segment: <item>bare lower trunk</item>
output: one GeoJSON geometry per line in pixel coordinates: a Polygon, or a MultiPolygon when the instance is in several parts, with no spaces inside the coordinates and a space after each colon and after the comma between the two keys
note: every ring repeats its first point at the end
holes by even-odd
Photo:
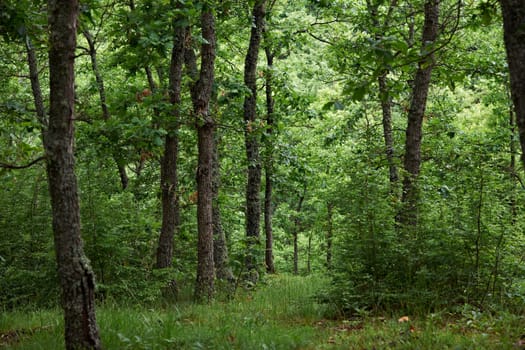
{"type": "Polygon", "coordinates": [[[215,275],[214,270],[213,231],[213,214],[212,199],[213,195],[212,186],[213,131],[213,123],[207,123],[198,127],[198,148],[199,152],[198,161],[197,179],[198,201],[197,205],[198,235],[198,256],[197,279],[195,293],[195,299],[198,301],[208,301],[213,297],[214,287],[214,279],[215,275]]]}
{"type": "Polygon", "coordinates": [[[311,233],[308,237],[307,256],[307,274],[310,274],[311,272],[311,262],[312,244],[312,236],[311,233]]]}
{"type": "MultiPolygon", "coordinates": [[[[402,210],[398,217],[402,228],[409,229],[416,229],[418,221],[418,200],[417,179],[419,174],[421,163],[421,152],[422,126],[430,84],[432,69],[434,65],[434,56],[432,53],[426,55],[420,62],[415,75],[414,84],[408,116],[408,122],[406,132],[406,141],[405,148],[404,169],[406,173],[403,180],[403,184],[402,201],[403,205],[402,210]]],[[[427,0],[425,4],[425,18],[422,39],[422,53],[433,49],[432,44],[436,41],[439,24],[439,0],[427,0]]]]}
{"type": "Polygon", "coordinates": [[[228,249],[226,239],[221,220],[219,196],[220,180],[220,163],[218,151],[218,138],[216,138],[213,148],[214,153],[213,156],[213,166],[212,170],[213,182],[212,186],[213,196],[213,216],[214,238],[214,261],[216,274],[216,278],[231,282],[235,279],[229,266],[228,249]]]}
{"type": "Polygon", "coordinates": [[[516,123],[518,127],[519,138],[522,152],[521,158],[523,166],[525,166],[525,32],[522,25],[525,21],[525,3],[520,0],[500,0],[501,8],[502,6],[504,37],[510,74],[511,94],[516,116],[516,123]]]}
{"type": "Polygon", "coordinates": [[[511,133],[509,142],[510,160],[509,164],[510,180],[512,187],[509,202],[510,209],[511,215],[511,223],[513,227],[516,224],[518,211],[517,212],[516,193],[516,152],[517,154],[515,139],[516,128],[515,127],[515,114],[513,108],[509,108],[509,128],[511,133]]]}
{"type": "Polygon", "coordinates": [[[274,102],[272,89],[273,87],[273,75],[272,71],[273,67],[273,60],[274,56],[269,47],[265,46],[265,51],[268,69],[266,76],[266,86],[265,90],[266,94],[267,122],[266,154],[265,161],[265,188],[264,211],[265,247],[265,257],[266,271],[269,273],[275,273],[275,268],[273,258],[273,229],[272,225],[273,211],[272,201],[273,181],[274,172],[273,165],[273,160],[274,144],[273,140],[274,110],[274,102]]]}
{"type": "Polygon", "coordinates": [[[257,282],[258,278],[258,272],[256,247],[259,245],[260,231],[260,201],[259,194],[261,183],[261,164],[259,152],[259,134],[254,130],[257,128],[256,121],[256,105],[257,97],[256,74],[258,56],[264,23],[266,0],[257,0],[253,9],[253,23],[251,29],[250,41],[247,54],[245,59],[244,78],[244,83],[251,93],[245,97],[244,106],[245,140],[248,167],[248,171],[246,191],[246,223],[247,251],[245,259],[247,278],[252,282],[257,282]]]}
{"type": "Polygon", "coordinates": [[[328,270],[331,270],[332,266],[332,253],[333,231],[333,210],[334,206],[331,202],[327,203],[327,222],[326,245],[326,265],[328,270]]]}
{"type": "Polygon", "coordinates": [[[177,192],[177,170],[176,166],[178,149],[178,141],[176,136],[167,135],[165,139],[165,149],[161,164],[161,186],[162,208],[162,225],[157,248],[156,263],[156,268],[167,268],[172,266],[173,254],[173,241],[175,233],[179,225],[179,208],[177,192]]]}
{"type": "Polygon", "coordinates": [[[298,276],[298,233],[299,232],[295,231],[293,233],[293,273],[298,276]]]}
{"type": "MultiPolygon", "coordinates": [[[[171,107],[171,113],[167,120],[163,121],[163,126],[167,132],[165,139],[164,152],[161,161],[161,177],[160,181],[161,187],[162,211],[162,225],[158,243],[156,268],[167,268],[172,266],[173,256],[174,237],[180,224],[180,209],[178,191],[178,152],[179,146],[178,133],[180,118],[181,90],[184,60],[186,27],[180,25],[181,16],[176,16],[173,20],[173,45],[171,57],[169,77],[169,95],[171,107]]],[[[172,282],[171,286],[177,285],[172,282]]],[[[172,291],[176,294],[176,289],[172,291]]]]}
{"type": "Polygon", "coordinates": [[[198,253],[197,274],[195,290],[195,299],[200,302],[212,300],[214,291],[214,279],[215,275],[214,266],[213,241],[213,208],[212,204],[213,194],[212,186],[213,178],[212,174],[214,146],[214,121],[210,113],[209,105],[214,81],[215,42],[215,20],[210,8],[204,7],[201,17],[202,34],[204,41],[201,47],[201,66],[199,79],[192,88],[192,98],[198,137],[198,163],[197,178],[198,200],[197,210],[198,232],[198,253]]]}
{"type": "Polygon", "coordinates": [[[88,260],[84,254],[80,231],[80,217],[77,184],[74,168],[74,61],[76,45],[76,35],[78,4],[77,0],[59,1],[49,0],[48,5],[48,15],[50,30],[49,66],[50,70],[50,102],[49,125],[44,141],[47,163],[47,168],[53,219],[54,240],[58,269],[58,274],[62,291],[62,302],[65,318],[65,341],[66,349],[101,349],[98,327],[96,321],[94,295],[95,285],[94,276],[88,260]]]}
{"type": "Polygon", "coordinates": [[[298,254],[298,235],[302,229],[302,223],[300,217],[302,209],[303,203],[306,193],[307,188],[305,183],[303,191],[300,195],[295,217],[294,218],[294,226],[292,234],[293,236],[293,270],[294,274],[298,275],[298,263],[299,259],[298,254]]]}
{"type": "Polygon", "coordinates": [[[273,173],[273,167],[270,160],[265,166],[265,173],[266,177],[265,182],[265,191],[264,214],[265,242],[265,259],[266,271],[269,273],[276,273],[275,268],[273,256],[273,236],[272,219],[273,215],[272,196],[273,183],[272,179],[273,173]]]}

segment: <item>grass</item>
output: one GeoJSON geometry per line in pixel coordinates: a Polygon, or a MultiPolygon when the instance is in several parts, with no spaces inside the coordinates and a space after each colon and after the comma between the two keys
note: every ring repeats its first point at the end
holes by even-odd
{"type": "MultiPolygon", "coordinates": [[[[436,314],[421,316],[402,323],[398,322],[398,317],[375,317],[367,316],[348,320],[329,320],[325,318],[325,308],[317,304],[311,296],[327,282],[322,276],[298,277],[281,275],[269,277],[255,292],[241,292],[234,300],[227,302],[217,301],[210,305],[196,305],[188,303],[147,309],[143,307],[102,306],[97,311],[104,349],[344,349],[516,349],[515,344],[525,329],[525,316],[503,313],[495,315],[482,313],[467,308],[460,315],[436,314]]],[[[63,327],[60,310],[43,310],[30,312],[6,312],[0,315],[0,348],[11,349],[63,349],[62,331],[63,327]]]]}

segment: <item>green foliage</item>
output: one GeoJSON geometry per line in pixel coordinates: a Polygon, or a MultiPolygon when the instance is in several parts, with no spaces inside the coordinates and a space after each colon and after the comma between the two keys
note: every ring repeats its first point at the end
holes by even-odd
{"type": "MultiPolygon", "coordinates": [[[[523,316],[510,314],[503,312],[491,313],[468,307],[458,309],[456,314],[434,313],[424,317],[406,316],[407,322],[397,322],[402,315],[391,317],[371,317],[364,315],[358,318],[338,320],[328,320],[323,317],[324,308],[315,303],[311,296],[326,284],[326,279],[320,276],[298,277],[282,275],[269,278],[254,292],[240,294],[237,298],[227,303],[218,302],[205,306],[188,303],[175,306],[148,308],[138,306],[122,307],[107,305],[98,309],[98,318],[101,328],[103,347],[111,349],[164,349],[168,348],[187,349],[255,349],[259,348],[280,349],[357,349],[378,347],[393,349],[439,349],[460,347],[464,349],[511,349],[517,343],[522,332],[523,316]]],[[[48,311],[18,312],[7,312],[0,314],[0,346],[9,349],[63,348],[61,318],[57,309],[48,311]]]]}
{"type": "Polygon", "coordinates": [[[0,298],[0,304],[2,308],[24,307],[38,305],[54,305],[57,301],[57,295],[58,283],[55,268],[52,240],[49,198],[47,192],[47,183],[42,166],[26,172],[3,174],[1,183],[3,198],[9,205],[4,207],[0,219],[4,232],[0,249],[0,288],[2,292],[0,298]]]}
{"type": "Polygon", "coordinates": [[[7,0],[0,2],[0,36],[8,42],[14,41],[25,44],[26,40],[29,38],[37,38],[45,28],[46,24],[46,18],[45,13],[42,9],[43,5],[43,1],[16,1],[7,0]]]}
{"type": "MultiPolygon", "coordinates": [[[[382,166],[380,130],[364,128],[359,137],[363,142],[347,146],[347,152],[343,162],[353,175],[339,183],[340,190],[336,196],[338,209],[345,217],[338,229],[338,261],[335,265],[332,301],[339,305],[340,312],[353,314],[363,309],[373,311],[402,309],[411,312],[421,312],[451,308],[465,303],[480,306],[490,304],[506,305],[513,310],[516,306],[511,290],[515,290],[516,269],[521,269],[516,248],[524,244],[521,229],[520,198],[523,194],[508,171],[509,158],[508,151],[509,132],[504,129],[509,113],[495,108],[490,116],[472,107],[473,101],[480,98],[457,90],[455,100],[446,92],[434,91],[428,113],[431,117],[426,122],[426,137],[423,143],[423,154],[428,160],[423,167],[418,183],[420,194],[420,221],[417,229],[406,235],[396,228],[394,218],[399,209],[395,196],[386,180],[382,166]],[[461,130],[467,117],[469,125],[481,123],[467,132],[461,130]],[[501,125],[497,128],[484,127],[484,123],[501,125]],[[456,110],[456,116],[450,116],[450,110],[456,110]]],[[[495,91],[490,89],[481,91],[490,103],[499,104],[500,100],[491,98],[495,91]]]]}
{"type": "MultiPolygon", "coordinates": [[[[323,279],[283,281],[287,289],[270,278],[266,287],[249,302],[250,295],[240,290],[241,302],[183,309],[160,310],[158,316],[141,308],[119,309],[119,305],[163,303],[162,289],[175,278],[180,288],[180,301],[191,300],[196,264],[196,208],[190,197],[195,193],[196,141],[188,87],[190,78],[184,77],[180,120],[174,120],[168,97],[168,78],[173,26],[193,25],[199,22],[199,4],[180,0],[181,8],[173,6],[174,1],[137,1],[134,9],[129,2],[84,1],[81,8],[80,29],[88,28],[95,38],[100,73],[104,81],[109,119],[101,115],[99,88],[81,35],[76,63],[76,170],[79,181],[84,245],[97,277],[97,297],[107,305],[100,318],[117,327],[106,327],[106,342],[116,348],[181,347],[302,348],[318,336],[308,327],[325,307],[297,300],[291,287],[301,290],[325,284],[324,298],[336,314],[355,315],[406,310],[422,314],[447,310],[458,316],[457,331],[471,332],[480,348],[497,344],[477,333],[484,326],[503,329],[503,323],[478,310],[506,309],[519,314],[525,304],[523,277],[523,170],[510,160],[518,161],[517,133],[509,126],[508,76],[495,1],[472,1],[457,14],[457,2],[443,1],[442,37],[436,45],[422,49],[418,43],[422,22],[421,0],[390,9],[388,1],[302,1],[271,2],[264,45],[274,54],[274,65],[267,68],[261,51],[257,80],[259,90],[255,133],[273,144],[261,154],[274,160],[274,252],[277,271],[293,271],[293,232],[298,234],[299,274],[326,273],[329,230],[333,235],[331,283],[323,279]],[[422,152],[423,164],[417,184],[420,222],[408,235],[395,225],[400,205],[400,183],[389,184],[380,103],[392,101],[394,164],[401,170],[406,119],[414,70],[430,49],[438,49],[424,128],[422,152]],[[166,131],[179,126],[179,196],[181,203],[181,227],[175,240],[174,267],[159,272],[153,268],[160,223],[159,163],[166,131]],[[275,108],[273,133],[265,123],[264,83],[269,72],[273,79],[275,108]],[[117,164],[128,172],[129,187],[121,190],[117,164]],[[385,76],[387,91],[379,91],[378,77],[385,76]],[[291,319],[298,320],[299,326],[278,329],[291,319]],[[151,72],[154,86],[150,86],[145,69],[151,72]],[[305,195],[301,211],[297,207],[301,196],[305,195]],[[256,328],[263,333],[251,339],[256,328]],[[204,328],[208,315],[212,326],[204,328]],[[134,317],[128,328],[129,312],[134,317]]],[[[0,308],[8,310],[57,305],[58,299],[49,206],[44,167],[40,163],[31,169],[1,170],[0,308]]],[[[246,243],[244,236],[244,199],[246,162],[242,108],[247,91],[241,76],[251,23],[249,2],[223,1],[216,5],[218,42],[214,110],[220,142],[221,186],[218,200],[235,276],[242,274],[246,243]]],[[[24,164],[42,154],[41,129],[34,115],[33,99],[26,64],[24,41],[30,38],[37,50],[44,101],[47,95],[45,12],[41,1],[5,1],[0,4],[0,76],[0,163],[24,164]]],[[[386,330],[373,320],[364,335],[333,335],[336,346],[354,342],[362,347],[426,348],[435,340],[444,347],[460,344],[465,348],[476,347],[459,334],[430,330],[431,336],[397,338],[402,326],[390,321],[386,330]]],[[[35,338],[52,348],[61,343],[58,324],[51,331],[35,331],[35,338]]],[[[192,28],[193,46],[201,42],[199,30],[192,28]]],[[[429,322],[448,322],[445,311],[429,322]]],[[[262,265],[262,244],[253,247],[262,265]]],[[[513,325],[518,319],[507,315],[503,318],[513,325]]],[[[425,329],[427,320],[419,320],[419,329],[425,329]]]]}

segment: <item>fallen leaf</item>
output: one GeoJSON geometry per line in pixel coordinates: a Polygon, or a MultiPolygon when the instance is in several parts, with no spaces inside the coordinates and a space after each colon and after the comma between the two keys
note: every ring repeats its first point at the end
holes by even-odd
{"type": "Polygon", "coordinates": [[[408,316],[404,316],[398,319],[399,324],[400,323],[407,322],[409,321],[409,317],[408,316]]]}

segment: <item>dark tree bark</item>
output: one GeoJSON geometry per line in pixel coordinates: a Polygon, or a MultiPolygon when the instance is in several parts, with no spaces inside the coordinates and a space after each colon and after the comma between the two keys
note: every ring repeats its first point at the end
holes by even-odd
{"type": "Polygon", "coordinates": [[[267,122],[266,154],[264,168],[265,166],[265,188],[264,211],[265,247],[265,257],[266,271],[269,273],[275,273],[275,268],[273,258],[273,229],[272,225],[273,211],[272,201],[273,181],[274,172],[273,167],[273,160],[274,146],[272,134],[273,134],[274,116],[273,79],[273,71],[272,73],[274,55],[269,47],[265,46],[265,51],[267,62],[266,84],[265,89],[266,94],[267,122]]]}
{"type": "Polygon", "coordinates": [[[105,120],[109,120],[110,114],[107,106],[105,89],[104,82],[102,76],[98,67],[97,52],[94,39],[89,31],[86,29],[82,31],[88,43],[89,50],[89,54],[91,61],[92,69],[95,75],[99,96],[102,111],[103,119],[105,120]]]}
{"type": "Polygon", "coordinates": [[[179,199],[177,194],[178,184],[177,168],[178,148],[178,139],[175,133],[172,131],[165,136],[164,153],[161,159],[161,190],[162,212],[162,220],[161,231],[159,237],[156,255],[156,268],[167,268],[172,266],[173,254],[173,240],[180,223],[179,206],[179,199]]]}
{"type": "Polygon", "coordinates": [[[151,69],[147,64],[144,68],[146,73],[147,81],[148,79],[148,84],[150,88],[151,91],[154,92],[157,90],[157,85],[153,77],[153,75],[151,69]]]}
{"type": "Polygon", "coordinates": [[[248,172],[246,190],[246,223],[247,251],[245,259],[246,271],[247,271],[246,278],[252,282],[257,282],[258,276],[256,253],[256,248],[259,243],[260,233],[260,198],[259,194],[261,185],[261,162],[259,152],[259,137],[257,132],[256,119],[257,115],[256,110],[257,95],[256,76],[257,62],[264,24],[266,3],[266,0],[256,0],[253,10],[253,20],[251,31],[250,41],[247,54],[245,59],[244,76],[244,83],[251,93],[245,97],[244,104],[245,142],[248,166],[248,172]]]}
{"type": "Polygon", "coordinates": [[[384,138],[387,161],[389,169],[389,179],[392,191],[394,191],[399,178],[398,171],[395,161],[394,144],[392,124],[392,99],[390,96],[387,84],[387,79],[388,71],[385,70],[383,74],[378,79],[382,113],[383,134],[384,138]]]}
{"type": "Polygon", "coordinates": [[[512,226],[515,226],[517,219],[517,215],[518,213],[517,208],[515,188],[516,182],[516,152],[517,154],[515,139],[516,132],[516,128],[515,115],[514,108],[510,107],[509,110],[509,127],[510,133],[509,146],[510,156],[509,167],[510,179],[512,186],[509,202],[510,209],[511,213],[511,222],[512,226]]]}
{"type": "MultiPolygon", "coordinates": [[[[84,37],[85,37],[88,43],[89,49],[89,53],[93,72],[94,72],[98,90],[103,119],[107,122],[110,118],[109,110],[107,106],[105,89],[104,82],[103,78],[98,67],[96,46],[93,38],[91,34],[88,30],[83,30],[84,37]]],[[[114,152],[113,157],[116,163],[120,178],[121,182],[122,189],[125,190],[128,186],[129,180],[126,169],[124,165],[117,155],[114,152]]]]}
{"type": "Polygon", "coordinates": [[[416,228],[418,219],[418,206],[417,201],[418,193],[416,184],[420,169],[421,158],[422,123],[426,108],[427,98],[430,85],[432,71],[434,64],[433,44],[437,38],[439,23],[439,0],[427,0],[425,3],[425,17],[422,38],[422,48],[423,58],[418,64],[418,68],[415,74],[414,84],[412,94],[408,115],[408,122],[406,132],[404,168],[406,174],[403,180],[402,205],[402,210],[398,217],[401,227],[406,228],[416,228]],[[430,53],[424,54],[429,51],[430,49],[430,53]]]}
{"type": "Polygon", "coordinates": [[[504,37],[510,74],[511,94],[514,106],[522,154],[521,159],[523,166],[525,166],[525,3],[520,0],[500,0],[502,10],[504,37]]]}
{"type": "Polygon", "coordinates": [[[298,259],[299,261],[298,254],[298,233],[299,233],[295,228],[292,234],[293,236],[293,273],[294,275],[298,275],[298,259]]]}
{"type": "MultiPolygon", "coordinates": [[[[150,67],[146,64],[144,68],[148,82],[149,89],[143,90],[150,95],[158,91],[158,87],[153,78],[153,75],[150,67]]],[[[146,153],[143,149],[140,152],[140,157],[137,164],[135,172],[136,176],[140,177],[145,166],[146,162],[149,157],[142,156],[146,153]]],[[[159,112],[158,108],[153,107],[153,113],[154,117],[152,123],[152,128],[158,128],[159,112]]],[[[162,159],[161,161],[161,167],[162,165],[162,159]]]]}
{"type": "Polygon", "coordinates": [[[58,274],[62,291],[62,305],[65,317],[65,341],[66,349],[101,349],[98,327],[96,321],[94,296],[95,282],[93,273],[88,260],[84,254],[80,231],[80,217],[77,184],[74,168],[74,62],[76,42],[77,17],[79,6],[77,0],[48,0],[49,39],[50,101],[49,125],[44,141],[47,163],[47,168],[53,220],[54,241],[58,268],[58,274]]]}
{"type": "Polygon", "coordinates": [[[293,231],[292,229],[293,241],[293,272],[296,276],[298,273],[298,263],[299,259],[298,254],[298,235],[301,231],[302,227],[300,216],[302,209],[303,202],[306,194],[306,185],[304,185],[303,193],[300,194],[299,200],[296,211],[296,214],[293,220],[294,224],[293,231]]]}
{"type": "MultiPolygon", "coordinates": [[[[389,69],[385,68],[378,78],[379,96],[382,112],[382,117],[383,133],[385,145],[385,150],[389,171],[389,179],[391,187],[391,193],[395,193],[395,188],[399,178],[398,171],[394,157],[394,142],[392,128],[392,99],[389,90],[387,80],[389,69]]],[[[378,41],[382,39],[392,13],[397,4],[397,0],[391,0],[389,7],[388,12],[382,25],[379,20],[378,9],[379,3],[372,4],[369,0],[367,0],[367,7],[372,18],[372,23],[378,32],[376,33],[375,38],[378,41]]]]}
{"type": "Polygon", "coordinates": [[[213,250],[213,208],[212,204],[213,194],[212,186],[214,134],[215,123],[211,115],[209,106],[214,80],[214,69],[216,40],[215,35],[215,20],[211,9],[205,7],[201,15],[202,36],[205,41],[201,47],[201,66],[198,80],[192,87],[192,98],[198,137],[198,158],[197,181],[198,199],[197,210],[198,232],[198,257],[197,276],[195,290],[195,300],[200,301],[208,301],[212,299],[214,291],[214,280],[215,276],[213,250]]]}
{"type": "Polygon", "coordinates": [[[217,278],[230,282],[230,283],[234,281],[234,277],[229,265],[228,250],[227,243],[221,220],[219,197],[220,179],[220,164],[218,148],[219,139],[217,136],[214,141],[215,143],[213,149],[212,185],[213,197],[213,217],[214,239],[214,260],[216,275],[217,278]]]}
{"type": "Polygon", "coordinates": [[[180,120],[180,113],[181,93],[184,59],[185,45],[184,45],[187,27],[179,24],[180,18],[175,17],[173,21],[173,44],[169,75],[169,96],[172,107],[172,112],[170,117],[164,124],[167,134],[165,138],[164,151],[161,161],[161,175],[162,223],[158,244],[156,266],[158,268],[167,268],[172,266],[173,254],[173,240],[180,224],[180,210],[179,198],[177,193],[178,189],[178,132],[180,120]]]}
{"type": "Polygon", "coordinates": [[[33,46],[29,37],[26,37],[26,47],[27,57],[29,69],[29,74],[35,107],[38,120],[42,127],[42,130],[46,130],[48,125],[46,114],[38,72],[38,64],[37,59],[36,52],[33,46]]]}
{"type": "Polygon", "coordinates": [[[328,270],[332,270],[332,256],[333,234],[333,210],[334,206],[333,203],[329,202],[328,204],[327,202],[327,221],[326,244],[326,266],[328,270]]]}
{"type": "Polygon", "coordinates": [[[312,234],[310,233],[308,237],[307,256],[307,274],[310,274],[311,272],[311,262],[312,244],[312,234]]]}

